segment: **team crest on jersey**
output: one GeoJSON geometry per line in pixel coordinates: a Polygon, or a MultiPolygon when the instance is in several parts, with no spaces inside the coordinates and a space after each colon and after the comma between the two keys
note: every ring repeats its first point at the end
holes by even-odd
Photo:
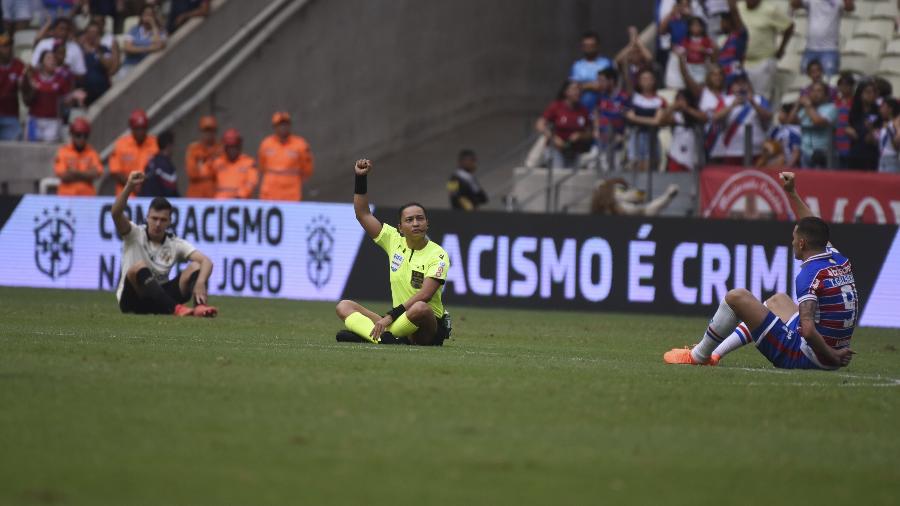
{"type": "Polygon", "coordinates": [[[38,270],[52,279],[56,279],[69,273],[72,267],[74,254],[75,219],[70,209],[61,214],[60,208],[55,206],[52,214],[46,209],[39,215],[35,217],[35,262],[38,270]]]}
{"type": "Polygon", "coordinates": [[[404,257],[398,253],[394,253],[391,262],[390,268],[392,272],[397,272],[404,260],[404,257]]]}

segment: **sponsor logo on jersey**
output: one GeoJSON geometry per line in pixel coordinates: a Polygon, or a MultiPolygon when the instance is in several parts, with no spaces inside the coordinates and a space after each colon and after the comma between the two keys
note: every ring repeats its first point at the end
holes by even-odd
{"type": "Polygon", "coordinates": [[[404,257],[398,253],[394,253],[391,263],[390,268],[392,272],[397,272],[404,260],[404,257]]]}
{"type": "Polygon", "coordinates": [[[418,289],[422,287],[424,280],[424,272],[416,271],[412,271],[411,278],[410,282],[412,287],[418,289]]]}

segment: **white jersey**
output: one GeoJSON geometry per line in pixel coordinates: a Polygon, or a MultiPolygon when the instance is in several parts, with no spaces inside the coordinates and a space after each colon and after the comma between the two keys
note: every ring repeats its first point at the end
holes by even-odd
{"type": "Polygon", "coordinates": [[[192,244],[185,240],[168,234],[161,244],[155,244],[149,239],[145,225],[139,226],[129,221],[131,227],[129,232],[123,236],[122,259],[122,269],[117,291],[117,299],[121,300],[126,274],[136,263],[141,261],[145,263],[159,282],[163,283],[169,280],[171,269],[177,264],[184,262],[196,249],[192,244]]]}
{"type": "MultiPolygon", "coordinates": [[[[745,129],[749,124],[752,134],[752,155],[758,155],[766,138],[766,131],[754,108],[748,102],[732,109],[728,117],[722,122],[711,152],[711,157],[715,158],[724,157],[743,157],[745,149],[745,129]]],[[[760,95],[755,95],[755,100],[763,109],[770,110],[768,101],[760,95]]],[[[725,105],[729,106],[736,101],[736,97],[728,94],[725,98],[725,105]]]]}

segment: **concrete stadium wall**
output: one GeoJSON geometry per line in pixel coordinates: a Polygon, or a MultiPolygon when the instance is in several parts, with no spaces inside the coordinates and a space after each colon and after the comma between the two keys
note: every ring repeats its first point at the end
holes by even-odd
{"type": "MultiPolygon", "coordinates": [[[[286,109],[295,116],[295,130],[310,141],[317,162],[316,173],[304,190],[318,200],[344,200],[348,198],[349,164],[359,156],[391,157],[393,167],[378,167],[382,177],[415,192],[417,181],[403,182],[400,177],[430,168],[404,164],[402,154],[420,143],[498,115],[521,114],[536,116],[553,96],[576,56],[581,32],[590,28],[600,31],[604,52],[611,55],[624,43],[628,24],[645,25],[651,17],[652,4],[634,6],[619,2],[598,2],[582,0],[418,1],[314,0],[273,34],[269,41],[205,102],[174,127],[181,150],[195,135],[199,116],[214,113],[223,127],[238,126],[244,134],[246,151],[254,154],[261,139],[270,132],[269,119],[273,110],[286,109]]],[[[454,153],[459,146],[447,146],[447,153],[454,153]]],[[[393,199],[404,190],[392,188],[393,199]]],[[[443,168],[453,160],[441,160],[443,168]]]]}

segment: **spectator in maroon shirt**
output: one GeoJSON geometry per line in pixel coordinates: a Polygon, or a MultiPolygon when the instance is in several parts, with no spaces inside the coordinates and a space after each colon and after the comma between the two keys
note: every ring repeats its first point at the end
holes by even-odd
{"type": "Polygon", "coordinates": [[[25,72],[24,62],[12,56],[12,40],[8,35],[0,34],[0,141],[6,141],[19,140],[21,133],[21,127],[19,119],[19,88],[25,72]]]}
{"type": "Polygon", "coordinates": [[[26,140],[38,142],[59,142],[62,123],[61,108],[65,105],[71,105],[76,102],[84,100],[84,93],[79,91],[73,92],[70,82],[57,72],[58,68],[56,57],[52,51],[46,51],[39,56],[40,65],[39,69],[28,68],[22,83],[22,92],[25,103],[29,106],[29,111],[26,134],[26,140]]]}
{"type": "Polygon", "coordinates": [[[551,167],[575,167],[578,155],[587,152],[590,148],[592,140],[591,123],[588,110],[579,102],[580,94],[580,86],[572,80],[566,80],[561,87],[557,95],[557,99],[548,106],[536,123],[536,130],[547,139],[547,150],[550,156],[551,167]]]}

